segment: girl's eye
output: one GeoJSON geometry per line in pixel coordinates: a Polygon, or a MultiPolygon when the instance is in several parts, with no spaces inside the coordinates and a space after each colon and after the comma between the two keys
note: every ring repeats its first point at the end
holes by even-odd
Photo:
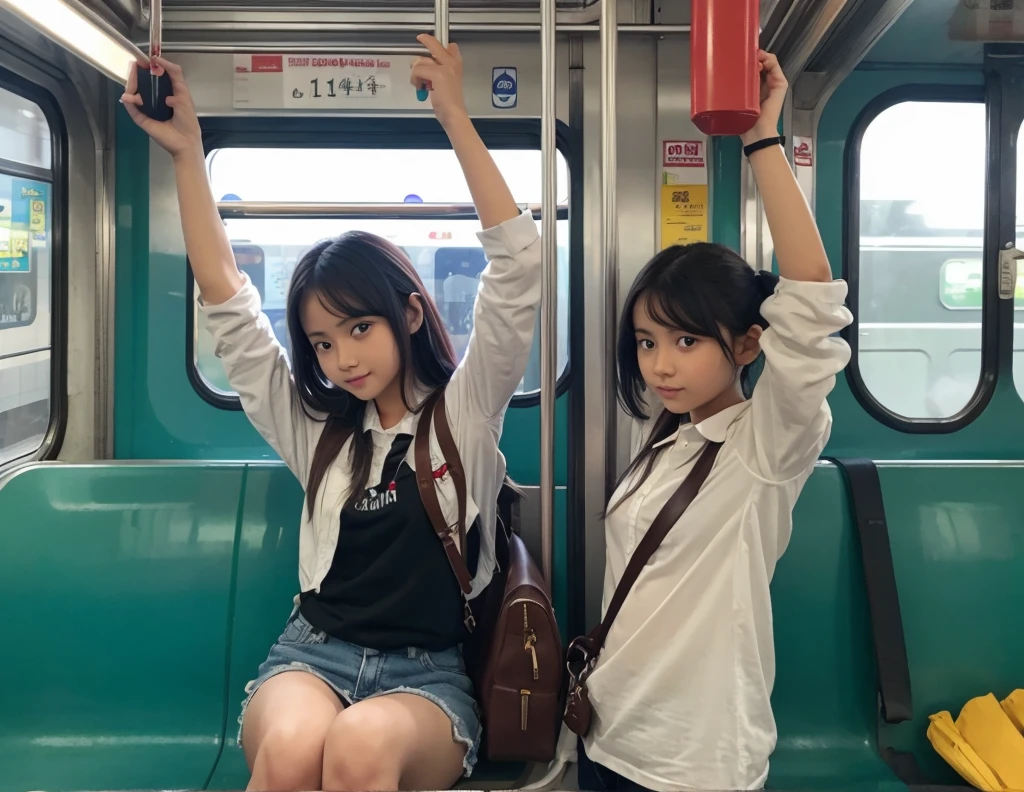
{"type": "Polygon", "coordinates": [[[331,346],[330,342],[324,341],[319,341],[314,344],[314,349],[318,352],[330,350],[331,346]]]}
{"type": "Polygon", "coordinates": [[[358,336],[364,334],[370,329],[372,323],[365,322],[357,324],[353,329],[352,336],[358,336]]]}
{"type": "Polygon", "coordinates": [[[689,336],[685,336],[680,339],[678,343],[682,346],[687,348],[691,348],[697,343],[697,339],[689,336]]]}
{"type": "Polygon", "coordinates": [[[637,339],[638,349],[649,350],[654,349],[654,344],[652,340],[648,339],[637,339]]]}

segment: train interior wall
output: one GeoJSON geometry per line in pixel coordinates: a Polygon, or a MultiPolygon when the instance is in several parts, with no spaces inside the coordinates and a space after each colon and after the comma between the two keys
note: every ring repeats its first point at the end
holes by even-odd
{"type": "MultiPolygon", "coordinates": [[[[58,615],[70,600],[85,619],[74,644],[57,646],[47,663],[20,656],[6,669],[25,683],[0,722],[0,765],[17,760],[21,775],[0,779],[1,792],[22,792],[43,777],[52,785],[228,788],[244,779],[244,761],[230,745],[239,687],[285,613],[294,578],[294,535],[302,491],[239,411],[219,408],[201,397],[189,380],[187,270],[169,159],[119,111],[116,87],[41,38],[5,38],[0,30],[0,68],[45,89],[61,112],[67,175],[61,301],[67,398],[56,406],[60,467],[41,466],[3,480],[1,553],[0,613],[12,632],[51,647],[48,630],[20,603],[33,569],[51,567],[60,581],[37,606],[58,615]],[[140,670],[155,656],[166,685],[160,724],[146,718],[152,701],[145,673],[110,676],[103,663],[119,656],[140,670]],[[76,689],[64,672],[95,636],[92,684],[76,689]],[[118,626],[141,619],[148,610],[159,618],[126,638],[118,626]],[[202,631],[190,631],[188,613],[209,608],[202,631]],[[143,593],[133,605],[119,597],[130,586],[143,593]],[[117,766],[127,745],[133,760],[117,766]]],[[[882,729],[892,745],[915,753],[936,780],[956,780],[923,738],[929,713],[1010,684],[1024,646],[1004,629],[1021,605],[1018,585],[1024,546],[1014,494],[1024,482],[1024,406],[1013,382],[1012,355],[1002,357],[993,394],[978,416],[955,431],[911,431],[887,425],[866,409],[849,376],[840,376],[830,400],[835,424],[825,455],[879,459],[916,695],[913,721],[882,729]],[[947,627],[961,637],[953,646],[940,637],[947,627]]],[[[876,753],[875,670],[855,531],[837,471],[822,462],[797,508],[795,536],[773,583],[779,673],[774,696],[781,737],[769,783],[771,787],[892,788],[893,778],[876,753]],[[808,632],[824,641],[822,649],[807,651],[808,632]]],[[[566,390],[557,401],[554,598],[565,635],[597,621],[601,601],[606,430],[616,433],[618,457],[607,463],[620,470],[629,453],[629,422],[604,427],[606,360],[598,327],[602,327],[600,51],[596,35],[558,37],[558,119],[572,184],[568,271],[564,280],[572,330],[566,390]]],[[[736,140],[706,140],[689,121],[688,37],[620,36],[617,105],[618,297],[660,245],[664,141],[704,142],[707,167],[691,178],[707,181],[709,237],[741,250],[746,237],[742,155],[736,140]]],[[[947,39],[947,0],[940,15],[918,0],[818,110],[814,142],[814,208],[836,277],[850,274],[845,201],[851,187],[847,164],[853,133],[866,108],[890,90],[923,85],[922,97],[986,87],[981,47],[947,39]]],[[[462,41],[470,112],[493,130],[512,123],[525,139],[539,140],[540,68],[536,38],[475,39],[462,41]],[[520,98],[515,109],[495,110],[488,79],[494,66],[517,66],[520,98]]],[[[203,117],[234,129],[276,113],[245,114],[232,107],[232,55],[171,55],[183,64],[203,117]]],[[[534,493],[539,482],[539,406],[510,409],[501,441],[512,476],[534,493]]],[[[366,129],[363,117],[334,124],[291,122],[299,145],[361,146],[345,137],[366,129]],[[316,139],[315,127],[339,138],[316,139]]],[[[413,115],[429,126],[429,112],[397,87],[379,113],[383,126],[413,115]]],[[[523,506],[523,534],[539,555],[538,510],[535,497],[523,506]]],[[[508,786],[517,773],[507,772],[493,783],[508,786]]]]}

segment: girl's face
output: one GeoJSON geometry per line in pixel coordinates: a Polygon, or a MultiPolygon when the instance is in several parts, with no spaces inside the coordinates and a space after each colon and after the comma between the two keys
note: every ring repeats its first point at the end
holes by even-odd
{"type": "MultiPolygon", "coordinates": [[[[746,335],[735,338],[723,328],[723,336],[733,351],[734,360],[729,359],[716,339],[692,334],[657,323],[649,316],[646,295],[641,295],[634,305],[633,320],[639,368],[646,384],[660,398],[666,409],[675,414],[700,412],[700,408],[713,405],[720,397],[732,395],[739,390],[739,373],[742,367],[756,359],[759,352],[758,339],[762,328],[754,326],[746,335]]],[[[693,416],[695,423],[707,416],[693,416]]]]}
{"type": "MultiPolygon", "coordinates": [[[[387,320],[377,316],[340,316],[325,307],[317,293],[311,293],[302,302],[301,323],[308,340],[313,347],[323,374],[330,382],[361,400],[366,401],[402,396],[400,377],[401,361],[395,336],[387,320]]],[[[416,332],[422,324],[423,316],[418,297],[411,297],[406,312],[409,334],[416,332]]]]}

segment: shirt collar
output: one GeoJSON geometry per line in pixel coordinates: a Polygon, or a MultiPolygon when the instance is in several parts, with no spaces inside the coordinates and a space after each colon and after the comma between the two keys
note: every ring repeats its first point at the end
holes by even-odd
{"type": "Polygon", "coordinates": [[[696,430],[709,441],[721,443],[725,441],[728,429],[750,406],[749,400],[744,400],[730,407],[724,409],[695,425],[696,430]]]}
{"type": "Polygon", "coordinates": [[[654,445],[655,449],[663,447],[676,442],[681,436],[688,437],[695,440],[699,437],[712,442],[724,443],[729,427],[749,408],[750,400],[745,400],[725,409],[696,424],[690,423],[682,424],[669,436],[654,445]]]}

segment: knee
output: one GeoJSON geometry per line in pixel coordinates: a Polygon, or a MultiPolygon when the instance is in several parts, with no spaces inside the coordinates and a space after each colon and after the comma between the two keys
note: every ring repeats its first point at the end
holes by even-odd
{"type": "Polygon", "coordinates": [[[312,724],[282,723],[273,727],[264,737],[259,746],[254,767],[266,789],[276,791],[319,789],[321,785],[321,775],[324,751],[325,727],[312,724]]]}
{"type": "Polygon", "coordinates": [[[395,748],[385,724],[369,721],[350,710],[339,714],[328,730],[325,740],[322,767],[322,787],[325,792],[394,792],[399,789],[400,773],[395,748]]]}

